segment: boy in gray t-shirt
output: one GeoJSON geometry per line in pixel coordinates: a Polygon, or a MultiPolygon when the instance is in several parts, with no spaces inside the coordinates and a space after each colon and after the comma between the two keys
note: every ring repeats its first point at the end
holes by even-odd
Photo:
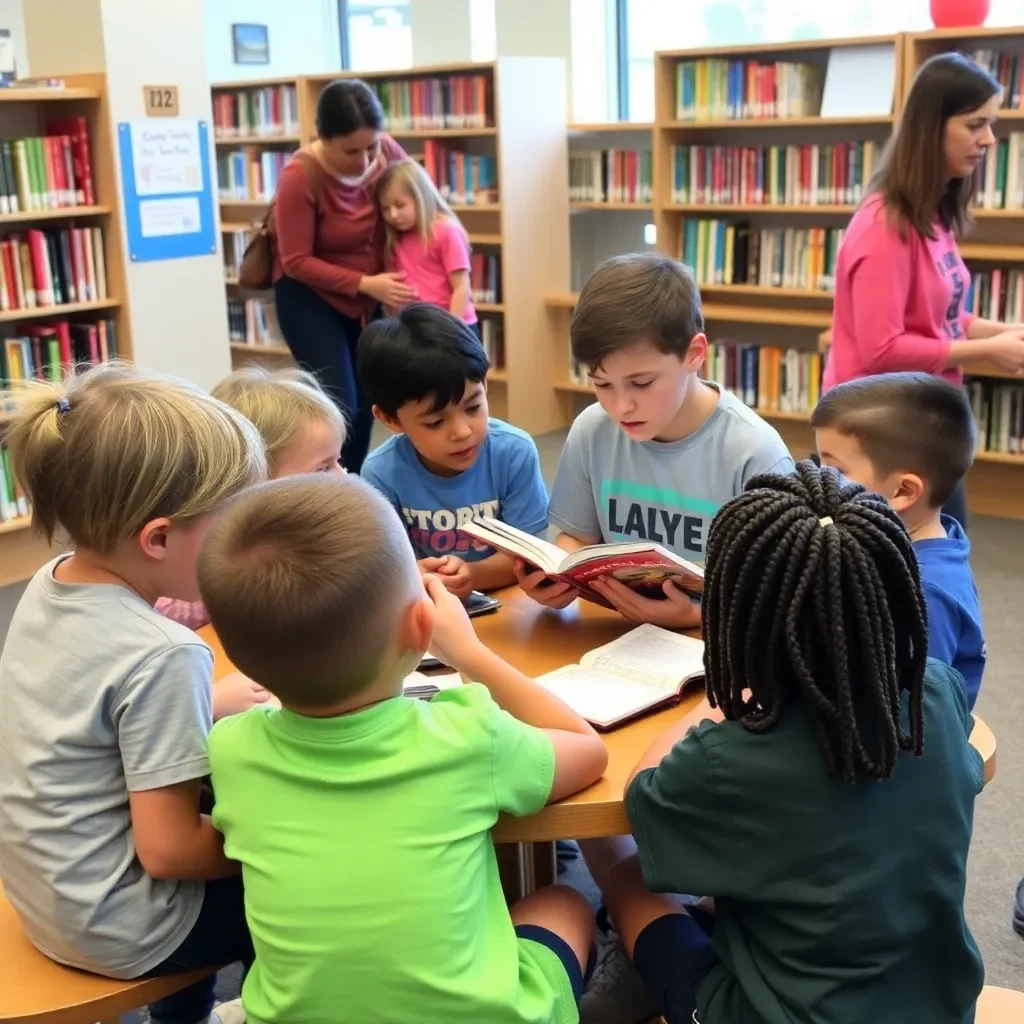
{"type": "MultiPolygon", "coordinates": [[[[572,425],[561,456],[549,510],[549,522],[561,531],[555,542],[569,552],[592,542],[651,541],[691,561],[703,561],[710,521],[724,503],[741,493],[751,477],[764,472],[787,473],[795,464],[777,432],[732,395],[697,377],[707,352],[699,292],[689,271],[682,264],[654,252],[615,257],[594,272],[579,296],[571,328],[572,356],[590,369],[599,403],[584,410],[572,425]]],[[[673,628],[693,628],[700,624],[700,608],[670,581],[663,584],[664,599],[645,598],[612,578],[594,584],[599,593],[628,619],[673,628]]],[[[547,607],[565,607],[578,595],[569,585],[548,580],[541,571],[528,572],[520,563],[516,571],[522,589],[547,607]]]]}

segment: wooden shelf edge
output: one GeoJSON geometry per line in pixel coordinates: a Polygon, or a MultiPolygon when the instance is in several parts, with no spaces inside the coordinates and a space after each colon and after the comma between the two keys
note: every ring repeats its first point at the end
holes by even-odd
{"type": "Polygon", "coordinates": [[[974,462],[985,462],[994,463],[1024,467],[1024,455],[987,451],[982,450],[975,453],[974,462]]]}
{"type": "Polygon", "coordinates": [[[107,299],[34,308],[0,311],[0,323],[6,323],[62,316],[118,308],[121,304],[121,300],[113,298],[107,299]]]}
{"type": "Polygon", "coordinates": [[[612,122],[571,124],[566,127],[569,134],[585,134],[609,132],[648,132],[654,129],[654,122],[637,122],[620,121],[612,122]]]}
{"type": "Polygon", "coordinates": [[[795,128],[838,126],[857,126],[890,125],[895,121],[892,115],[855,115],[840,117],[826,117],[816,116],[808,117],[721,119],[698,121],[682,120],[670,120],[655,125],[671,131],[688,130],[705,130],[770,128],[775,129],[786,127],[795,128]]]}
{"type": "MultiPolygon", "coordinates": [[[[811,310],[781,306],[773,307],[750,306],[738,304],[719,303],[713,302],[703,303],[705,319],[731,320],[735,322],[765,323],[814,328],[828,328],[831,324],[831,312],[827,310],[811,310]]],[[[573,309],[578,301],[578,293],[566,293],[546,296],[545,306],[550,309],[573,309]]],[[[769,295],[773,292],[786,293],[781,289],[764,289],[752,294],[769,295]]],[[[716,291],[716,286],[709,286],[708,292],[716,291]]],[[[723,288],[738,286],[718,286],[719,290],[723,288]]],[[[803,296],[805,292],[799,291],[798,295],[803,296]]]]}
{"type": "Polygon", "coordinates": [[[774,420],[795,422],[810,423],[810,411],[792,411],[772,410],[761,407],[754,407],[753,411],[766,420],[774,420]]]}
{"type": "Polygon", "coordinates": [[[101,98],[101,89],[85,87],[45,88],[29,88],[5,87],[0,90],[0,102],[14,103],[19,102],[40,102],[86,100],[95,100],[101,98]]]}
{"type": "Polygon", "coordinates": [[[497,128],[492,126],[484,127],[448,128],[406,129],[385,129],[386,133],[395,138],[415,138],[419,139],[442,138],[494,137],[497,133],[497,128]]]}
{"type": "Polygon", "coordinates": [[[51,221],[84,217],[108,215],[112,208],[107,205],[94,205],[90,206],[63,207],[43,210],[20,211],[16,213],[0,214],[0,225],[26,223],[37,221],[51,221]]]}
{"type": "Polygon", "coordinates": [[[639,211],[650,211],[654,209],[653,202],[634,203],[616,202],[582,201],[571,201],[569,205],[571,210],[587,211],[594,210],[639,211]]]}
{"type": "Polygon", "coordinates": [[[756,214],[815,215],[823,216],[840,215],[846,216],[854,213],[858,206],[852,204],[798,204],[794,205],[772,204],[684,204],[672,203],[660,208],[667,212],[699,214],[705,217],[713,217],[715,213],[726,214],[731,213],[756,214]]]}
{"type": "Polygon", "coordinates": [[[31,525],[31,516],[22,516],[6,521],[0,522],[0,535],[13,533],[28,529],[31,525]]]}
{"type": "Polygon", "coordinates": [[[503,313],[505,308],[503,303],[479,303],[473,302],[474,308],[477,312],[499,313],[503,313]]]}
{"type": "Polygon", "coordinates": [[[291,356],[290,350],[286,345],[272,344],[251,344],[246,342],[230,341],[230,349],[233,351],[279,356],[291,356]]]}
{"type": "Polygon", "coordinates": [[[500,368],[489,370],[486,376],[488,383],[508,384],[508,375],[506,370],[500,368]]]}
{"type": "Polygon", "coordinates": [[[596,397],[595,389],[590,385],[586,384],[581,384],[571,381],[562,381],[555,383],[554,388],[556,391],[568,393],[590,395],[596,397]]]}
{"type": "Polygon", "coordinates": [[[468,238],[470,245],[501,245],[503,241],[501,233],[472,233],[468,233],[468,238]]]}
{"type": "Polygon", "coordinates": [[[769,297],[832,301],[834,296],[833,292],[800,288],[739,284],[697,284],[702,295],[708,294],[743,295],[762,297],[769,297]]]}
{"type": "Polygon", "coordinates": [[[251,136],[217,136],[214,143],[218,146],[229,146],[233,145],[242,146],[270,145],[293,144],[297,145],[301,143],[301,137],[297,134],[283,134],[285,135],[251,136]]]}

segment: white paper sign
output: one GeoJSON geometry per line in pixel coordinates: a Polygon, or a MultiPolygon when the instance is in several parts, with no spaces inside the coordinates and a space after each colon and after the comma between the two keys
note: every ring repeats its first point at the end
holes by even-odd
{"type": "Polygon", "coordinates": [[[197,233],[201,230],[200,207],[197,197],[192,196],[181,198],[168,198],[140,200],[139,207],[141,234],[146,238],[197,233]]]}
{"type": "Polygon", "coordinates": [[[141,198],[149,196],[200,192],[202,188],[202,169],[198,121],[185,119],[166,119],[159,122],[141,121],[131,123],[131,138],[136,194],[141,198]]]}

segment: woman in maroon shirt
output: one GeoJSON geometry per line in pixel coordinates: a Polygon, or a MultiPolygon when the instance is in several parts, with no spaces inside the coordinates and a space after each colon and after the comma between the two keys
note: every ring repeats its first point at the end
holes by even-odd
{"type": "Polygon", "coordinates": [[[330,82],[319,95],[316,119],[318,138],[302,151],[307,159],[292,159],[281,174],[275,200],[276,259],[273,278],[278,319],[289,348],[298,363],[316,374],[351,424],[341,458],[346,469],[357,474],[368,451],[372,422],[371,408],[357,381],[355,352],[362,326],[376,315],[381,304],[399,307],[416,296],[399,274],[383,273],[384,229],[374,198],[374,182],[388,164],[407,157],[403,150],[383,131],[383,111],[375,94],[363,81],[353,79],[330,82]]]}

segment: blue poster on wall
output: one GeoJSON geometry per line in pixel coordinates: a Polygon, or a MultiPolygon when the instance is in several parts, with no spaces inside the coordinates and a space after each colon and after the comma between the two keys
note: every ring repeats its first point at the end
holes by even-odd
{"type": "Polygon", "coordinates": [[[217,247],[209,150],[208,124],[200,120],[159,118],[118,124],[118,136],[129,258],[135,262],[157,261],[216,253],[217,247]]]}

